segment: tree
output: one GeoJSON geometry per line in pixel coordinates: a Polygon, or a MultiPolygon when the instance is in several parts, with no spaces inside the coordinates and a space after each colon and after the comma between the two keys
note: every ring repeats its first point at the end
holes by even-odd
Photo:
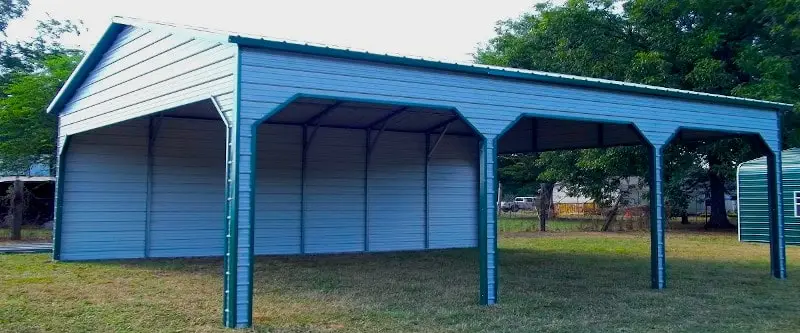
{"type": "Polygon", "coordinates": [[[630,184],[631,178],[646,174],[647,164],[641,156],[646,152],[640,147],[617,147],[604,149],[585,149],[562,152],[545,152],[540,154],[536,164],[544,169],[538,179],[551,182],[559,182],[566,190],[568,194],[589,197],[605,211],[605,220],[602,230],[607,231],[615,220],[621,206],[625,205],[631,198],[632,193],[630,184]]]}
{"type": "MultiPolygon", "coordinates": [[[[56,120],[54,116],[44,113],[46,108],[77,64],[83,51],[68,48],[60,43],[61,38],[70,34],[79,34],[81,31],[78,25],[69,20],[63,21],[51,18],[38,22],[36,38],[12,43],[5,38],[0,41],[0,172],[16,174],[24,174],[32,165],[41,163],[53,165],[55,148],[56,120]]],[[[5,37],[4,30],[13,19],[22,17],[28,6],[28,0],[0,0],[0,33],[5,37]]]]}
{"type": "Polygon", "coordinates": [[[50,57],[43,61],[40,69],[32,73],[24,73],[18,72],[10,75],[10,83],[3,87],[2,91],[7,97],[0,99],[0,170],[19,174],[23,174],[31,165],[41,163],[52,164],[56,138],[56,120],[54,116],[45,113],[45,109],[80,60],[76,55],[60,55],[50,57]]]}
{"type": "Polygon", "coordinates": [[[536,193],[539,185],[539,181],[537,177],[540,172],[540,168],[534,163],[537,155],[529,154],[513,154],[509,155],[502,155],[498,157],[498,164],[499,168],[498,177],[498,181],[503,184],[503,191],[506,196],[528,196],[536,193]]]}
{"type": "Polygon", "coordinates": [[[554,188],[554,183],[545,180],[539,179],[539,175],[542,171],[540,166],[536,164],[537,154],[511,154],[498,156],[498,180],[503,186],[502,190],[505,197],[524,196],[538,194],[537,209],[539,213],[539,231],[546,231],[546,224],[549,214],[552,210],[552,196],[554,188]]]}
{"type": "MultiPolygon", "coordinates": [[[[499,22],[496,29],[498,35],[476,53],[475,60],[480,63],[556,72],[664,86],[676,88],[793,103],[800,101],[800,29],[797,14],[800,10],[800,0],[749,1],[729,0],[711,1],[689,0],[569,0],[562,6],[542,4],[517,19],[499,22]]],[[[732,183],[735,165],[754,156],[743,140],[734,139],[711,142],[695,142],[669,149],[666,158],[667,200],[677,212],[684,211],[687,203],[686,193],[696,192],[702,186],[708,186],[713,206],[709,227],[729,227],[724,208],[725,188],[732,183]],[[686,161],[694,163],[706,171],[700,172],[686,161]],[[672,158],[683,159],[676,163],[668,162],[672,158]]],[[[783,137],[786,147],[800,146],[800,108],[784,115],[783,137]]],[[[632,154],[627,150],[616,150],[613,154],[632,154]]]]}

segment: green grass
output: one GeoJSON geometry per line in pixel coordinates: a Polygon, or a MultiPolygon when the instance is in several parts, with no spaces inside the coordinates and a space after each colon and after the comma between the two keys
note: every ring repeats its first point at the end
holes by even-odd
{"type": "MultiPolygon", "coordinates": [[[[547,221],[547,231],[552,232],[592,231],[599,230],[602,223],[599,219],[551,219],[547,221]]],[[[521,232],[535,232],[539,231],[539,221],[537,216],[530,217],[502,217],[498,219],[498,228],[500,232],[512,233],[521,232]]]]}
{"type": "MultiPolygon", "coordinates": [[[[547,232],[555,232],[600,231],[604,221],[602,217],[598,216],[579,216],[575,217],[560,217],[547,220],[547,232]]],[[[539,223],[538,216],[530,214],[519,214],[524,212],[502,214],[498,220],[498,228],[500,232],[509,233],[516,233],[539,232],[539,223]]],[[[611,224],[611,231],[644,231],[649,229],[649,220],[640,218],[626,219],[619,218],[611,224]]],[[[680,223],[680,218],[674,218],[669,221],[668,226],[668,230],[702,230],[705,222],[703,217],[693,216],[689,218],[690,224],[684,225],[680,223]]]]}
{"type": "MultiPolygon", "coordinates": [[[[601,331],[634,332],[646,331],[669,332],[694,331],[737,332],[760,331],[797,331],[800,326],[800,247],[788,248],[789,280],[780,282],[769,277],[768,246],[761,244],[740,244],[733,234],[674,232],[667,237],[668,289],[660,291],[649,290],[649,242],[646,233],[527,233],[503,238],[500,243],[500,306],[484,307],[477,306],[478,254],[476,250],[452,250],[417,253],[257,258],[255,280],[255,332],[360,332],[364,331],[459,332],[588,332],[601,331]]],[[[53,263],[45,254],[0,255],[0,332],[214,332],[221,331],[222,263],[217,259],[53,263]]]]}
{"type": "MultiPolygon", "coordinates": [[[[22,230],[22,240],[20,240],[24,242],[33,241],[52,241],[52,230],[43,228],[24,227],[22,230]]],[[[7,242],[12,242],[10,239],[11,233],[10,228],[0,228],[0,243],[7,242]]],[[[17,242],[19,241],[12,241],[17,242]]]]}

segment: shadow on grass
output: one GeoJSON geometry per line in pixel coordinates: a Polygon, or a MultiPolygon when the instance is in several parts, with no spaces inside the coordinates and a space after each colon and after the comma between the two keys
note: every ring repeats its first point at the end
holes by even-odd
{"type": "MultiPolygon", "coordinates": [[[[475,248],[413,252],[288,256],[256,256],[254,279],[256,294],[266,292],[335,293],[357,302],[372,303],[418,302],[421,297],[429,304],[473,304],[477,302],[478,282],[478,252],[475,248]],[[432,292],[438,297],[430,297],[432,292]]],[[[628,253],[619,254],[609,253],[593,254],[548,250],[503,248],[499,253],[501,298],[512,302],[532,293],[551,293],[560,297],[573,298],[578,303],[592,302],[586,295],[614,293],[649,293],[650,262],[648,258],[628,253]]],[[[729,289],[737,294],[755,296],[769,288],[779,286],[769,275],[768,260],[738,260],[672,259],[668,257],[668,294],[729,289]],[[749,291],[743,286],[760,287],[749,291]]],[[[89,263],[100,266],[121,266],[127,269],[176,271],[194,275],[206,275],[222,278],[222,258],[195,258],[104,261],[89,263]]],[[[800,290],[794,290],[796,297],[800,302],[800,290]]],[[[796,268],[789,273],[799,274],[796,268]]]]}
{"type": "MultiPolygon", "coordinates": [[[[777,281],[769,277],[768,258],[761,256],[762,248],[752,248],[758,253],[747,258],[714,257],[699,250],[696,256],[685,253],[694,243],[682,235],[683,248],[679,258],[668,258],[668,290],[656,291],[649,288],[650,266],[646,240],[609,238],[534,240],[505,240],[499,254],[500,306],[478,307],[478,250],[470,249],[364,254],[297,256],[264,256],[256,258],[254,282],[255,325],[268,330],[312,330],[399,331],[570,331],[687,331],[706,330],[715,331],[792,330],[800,325],[800,318],[794,313],[800,306],[800,284],[793,281],[777,281]],[[616,249],[607,244],[619,244],[616,249]]],[[[204,291],[210,297],[221,297],[222,258],[94,261],[88,265],[103,267],[111,266],[150,272],[157,278],[161,271],[180,276],[191,275],[202,280],[219,280],[219,289],[204,291]]],[[[717,251],[741,248],[733,244],[727,244],[717,251]]],[[[793,266],[790,275],[800,274],[793,266]]]]}

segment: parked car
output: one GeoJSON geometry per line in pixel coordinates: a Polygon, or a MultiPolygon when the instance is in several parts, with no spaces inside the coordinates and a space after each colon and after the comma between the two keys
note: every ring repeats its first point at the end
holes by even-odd
{"type": "Polygon", "coordinates": [[[537,201],[535,197],[515,197],[514,201],[508,202],[501,202],[501,207],[500,207],[502,211],[510,211],[515,212],[521,210],[534,210],[536,207],[536,203],[537,201]]]}

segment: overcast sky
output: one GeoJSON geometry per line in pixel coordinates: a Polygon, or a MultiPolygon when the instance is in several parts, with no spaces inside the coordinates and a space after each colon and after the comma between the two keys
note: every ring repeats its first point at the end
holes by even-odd
{"type": "Polygon", "coordinates": [[[228,0],[221,1],[151,0],[124,1],[100,0],[31,0],[31,7],[25,19],[12,23],[7,32],[11,38],[22,38],[33,34],[36,20],[51,16],[58,19],[82,20],[89,31],[79,38],[66,42],[71,45],[87,49],[93,45],[114,15],[148,19],[268,36],[274,38],[313,42],[368,50],[374,52],[419,56],[454,61],[469,61],[478,44],[486,41],[494,35],[495,21],[515,17],[532,9],[537,0],[504,0],[488,1],[466,0],[415,0],[391,1],[361,0],[284,0],[262,1],[228,0]]]}

